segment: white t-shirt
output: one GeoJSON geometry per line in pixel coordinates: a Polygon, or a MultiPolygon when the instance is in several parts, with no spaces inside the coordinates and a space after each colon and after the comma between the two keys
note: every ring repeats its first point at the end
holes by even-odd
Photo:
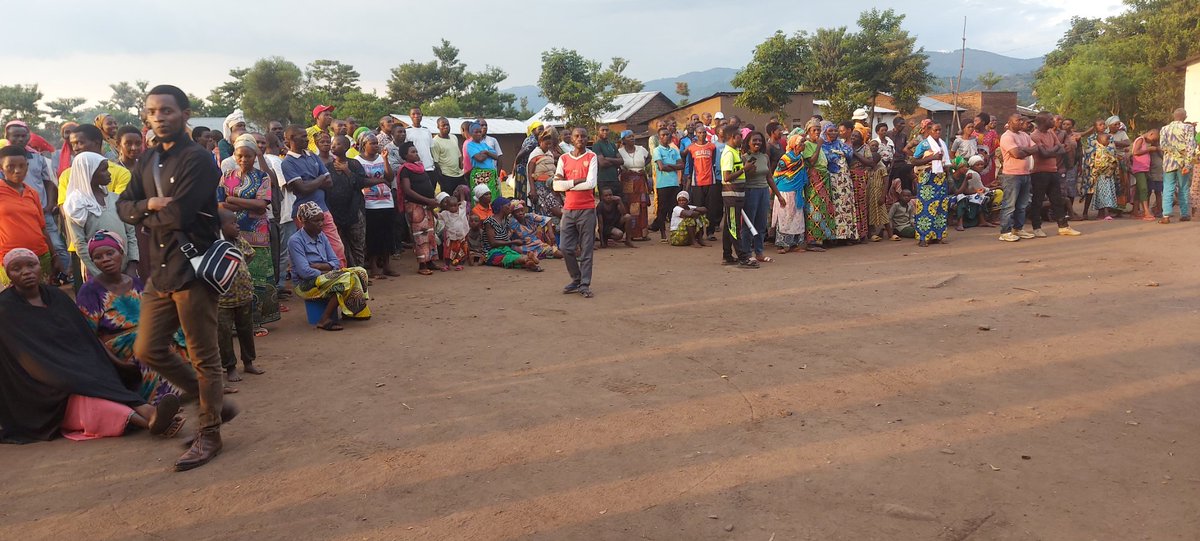
{"type": "MultiPolygon", "coordinates": [[[[670,224],[670,230],[673,231],[677,229],[682,221],[683,218],[682,213],[685,209],[678,205],[673,209],[670,224]]],[[[689,205],[687,210],[692,210],[696,209],[696,206],[689,205]]]]}
{"type": "MultiPolygon", "coordinates": [[[[365,208],[371,210],[395,208],[390,181],[386,180],[382,183],[373,185],[363,189],[365,208]]],[[[377,155],[374,160],[367,160],[360,155],[355,158],[363,167],[368,179],[376,180],[386,178],[386,163],[382,155],[377,155]]]]}
{"type": "Polygon", "coordinates": [[[503,152],[501,147],[497,139],[489,135],[484,137],[484,141],[491,147],[493,151],[498,157],[503,156],[503,152]]]}
{"type": "Polygon", "coordinates": [[[433,136],[430,130],[424,127],[411,127],[406,129],[406,133],[407,141],[412,142],[417,149],[421,161],[424,166],[426,171],[430,171],[434,170],[434,163],[431,151],[432,138],[433,136]]]}
{"type": "Polygon", "coordinates": [[[296,196],[291,190],[286,188],[286,179],[281,167],[282,163],[282,158],[268,153],[265,157],[269,167],[274,171],[277,179],[278,187],[282,196],[280,200],[280,224],[292,222],[296,196]]]}

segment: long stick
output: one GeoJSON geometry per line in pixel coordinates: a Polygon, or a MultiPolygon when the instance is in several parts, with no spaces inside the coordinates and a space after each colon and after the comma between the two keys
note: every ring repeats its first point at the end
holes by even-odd
{"type": "Polygon", "coordinates": [[[958,102],[958,95],[961,89],[961,85],[962,81],[965,64],[966,26],[966,16],[964,16],[963,32],[962,37],[962,46],[960,62],[960,69],[957,83],[954,88],[953,111],[952,117],[953,123],[952,130],[956,130],[960,128],[960,122],[958,102]]]}

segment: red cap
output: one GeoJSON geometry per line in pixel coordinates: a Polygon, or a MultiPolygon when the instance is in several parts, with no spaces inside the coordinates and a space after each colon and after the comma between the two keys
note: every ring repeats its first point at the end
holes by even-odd
{"type": "Polygon", "coordinates": [[[318,117],[322,112],[335,110],[335,106],[323,105],[318,105],[313,109],[312,114],[314,119],[318,117]]]}

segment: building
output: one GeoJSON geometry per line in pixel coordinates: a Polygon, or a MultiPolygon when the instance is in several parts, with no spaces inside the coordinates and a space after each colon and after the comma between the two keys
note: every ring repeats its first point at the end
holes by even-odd
{"type": "MultiPolygon", "coordinates": [[[[920,96],[918,100],[918,104],[912,115],[909,115],[909,120],[918,122],[926,117],[943,126],[943,137],[950,141],[959,132],[958,128],[951,126],[954,122],[954,106],[929,96],[920,96]]],[[[889,94],[881,92],[876,99],[876,108],[881,107],[898,110],[893,97],[889,94]]],[[[966,111],[961,105],[958,109],[960,116],[966,111]]]]}
{"type": "MultiPolygon", "coordinates": [[[[647,131],[649,120],[676,108],[676,104],[660,91],[622,94],[615,96],[612,102],[614,109],[595,121],[609,125],[611,130],[618,133],[628,129],[640,134],[647,131]]],[[[565,113],[560,105],[551,103],[545,106],[527,121],[540,121],[549,126],[562,127],[566,124],[562,119],[565,113]]]]}
{"type": "MultiPolygon", "coordinates": [[[[745,124],[752,124],[760,131],[764,129],[766,124],[776,118],[775,114],[755,111],[735,103],[741,92],[719,92],[712,95],[668,111],[651,119],[651,126],[657,121],[672,118],[680,122],[693,116],[702,116],[706,113],[714,115],[720,111],[725,117],[736,116],[745,124]]],[[[787,128],[801,126],[812,117],[814,105],[811,93],[799,92],[791,94],[791,100],[785,109],[786,118],[784,123],[787,128]]]]}
{"type": "Polygon", "coordinates": [[[1169,67],[1183,74],[1184,94],[1183,106],[1188,114],[1187,121],[1192,122],[1200,121],[1200,54],[1170,65],[1169,67]]]}
{"type": "MultiPolygon", "coordinates": [[[[958,105],[966,110],[960,113],[962,123],[970,121],[981,112],[986,112],[1001,125],[1014,113],[1018,111],[1017,93],[1013,91],[971,91],[958,93],[958,105]]],[[[954,94],[950,93],[932,94],[930,98],[950,104],[954,104],[954,94]]]]}
{"type": "MultiPolygon", "coordinates": [[[[497,119],[487,118],[488,130],[488,135],[496,138],[500,145],[502,154],[498,164],[501,169],[511,172],[513,167],[513,162],[523,142],[527,136],[525,122],[511,119],[497,119]]],[[[469,118],[447,117],[453,135],[457,136],[460,144],[464,141],[461,127],[464,122],[474,122],[476,118],[469,118]]],[[[437,135],[437,116],[430,115],[423,118],[422,125],[437,135]]],[[[411,125],[411,118],[407,115],[391,114],[392,117],[405,123],[411,125]]]]}
{"type": "MultiPolygon", "coordinates": [[[[874,117],[873,124],[885,123],[890,127],[894,126],[893,120],[900,114],[896,110],[876,105],[874,109],[874,117]]],[[[824,118],[823,108],[828,106],[829,100],[814,100],[814,106],[813,115],[820,115],[824,118]]],[[[868,118],[870,118],[869,111],[870,107],[867,105],[868,113],[868,118]]]]}

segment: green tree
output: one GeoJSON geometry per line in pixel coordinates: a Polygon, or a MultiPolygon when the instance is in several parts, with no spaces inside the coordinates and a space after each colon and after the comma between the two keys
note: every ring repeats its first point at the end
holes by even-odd
{"type": "Polygon", "coordinates": [[[901,27],[905,16],[890,9],[880,12],[876,8],[861,13],[857,21],[859,30],[846,38],[848,48],[852,53],[845,56],[846,75],[851,79],[858,82],[866,93],[871,106],[872,124],[877,95],[882,92],[891,94],[898,109],[907,113],[915,109],[920,96],[928,92],[931,79],[928,69],[928,59],[922,48],[915,48],[916,38],[901,27]]]}
{"type": "Polygon", "coordinates": [[[466,86],[466,66],[458,58],[459,50],[448,41],[442,38],[440,45],[432,48],[435,59],[427,62],[410,61],[391,70],[391,76],[387,84],[387,98],[394,106],[406,109],[414,105],[430,104],[446,96],[457,96],[460,90],[466,86]]]}
{"type": "Polygon", "coordinates": [[[149,82],[144,80],[138,80],[132,83],[124,81],[108,85],[113,90],[110,98],[100,103],[100,107],[105,110],[117,120],[118,124],[124,125],[128,124],[140,126],[141,114],[146,94],[148,90],[149,82]]]}
{"type": "Polygon", "coordinates": [[[353,90],[344,95],[342,103],[338,107],[338,116],[343,118],[352,116],[359,120],[362,125],[372,126],[377,119],[392,112],[392,107],[381,97],[373,93],[369,93],[358,90],[353,90]]]}
{"type": "Polygon", "coordinates": [[[230,80],[215,88],[210,93],[205,108],[208,116],[221,117],[227,116],[239,107],[245,91],[244,80],[250,68],[236,68],[229,71],[230,80]]]}
{"type": "Polygon", "coordinates": [[[456,97],[464,115],[491,118],[515,118],[519,112],[512,105],[516,98],[514,94],[499,91],[498,84],[507,78],[506,72],[499,68],[488,65],[483,71],[474,73],[467,73],[465,77],[466,85],[466,90],[456,97]]]}
{"type": "Polygon", "coordinates": [[[621,57],[613,57],[608,67],[600,73],[597,83],[603,88],[609,89],[616,94],[636,93],[640,92],[644,89],[644,85],[640,80],[629,77],[624,74],[629,64],[629,60],[621,57]]]}
{"type": "Polygon", "coordinates": [[[40,126],[43,118],[42,113],[38,105],[43,96],[37,84],[25,85],[17,84],[15,85],[0,85],[0,118],[5,120],[20,119],[32,126],[40,126]]]}
{"type": "Polygon", "coordinates": [[[66,97],[49,101],[45,105],[48,110],[50,119],[60,123],[76,119],[78,110],[86,103],[86,99],[81,97],[66,97]]]}
{"type": "Polygon", "coordinates": [[[562,106],[564,113],[562,120],[572,126],[593,126],[603,114],[615,110],[612,101],[617,92],[611,88],[605,88],[604,83],[601,79],[601,62],[585,58],[576,51],[564,49],[555,48],[542,53],[542,68],[538,83],[541,90],[541,94],[551,102],[562,106]]]}
{"type": "Polygon", "coordinates": [[[997,74],[993,71],[989,70],[989,71],[980,75],[976,78],[979,84],[984,87],[985,90],[991,90],[996,86],[1003,81],[1003,76],[997,74]]]}
{"type": "Polygon", "coordinates": [[[675,93],[681,96],[678,105],[681,107],[689,104],[690,90],[688,82],[679,81],[675,83],[675,93]]]}
{"type": "Polygon", "coordinates": [[[804,68],[808,75],[808,82],[805,88],[830,101],[828,107],[823,108],[824,116],[829,119],[849,119],[855,109],[872,97],[861,81],[853,77],[850,71],[851,61],[851,49],[853,37],[845,27],[832,28],[819,28],[809,39],[809,46],[810,53],[805,60],[804,68]]]}
{"type": "Polygon", "coordinates": [[[339,61],[320,59],[309,64],[306,73],[305,83],[306,90],[322,93],[328,104],[340,106],[347,95],[355,91],[362,91],[359,83],[360,75],[352,66],[339,61]]]}
{"type": "Polygon", "coordinates": [[[742,89],[742,93],[734,100],[738,104],[763,113],[783,113],[791,100],[791,93],[801,90],[808,83],[807,74],[804,68],[810,55],[808,35],[802,32],[790,36],[778,31],[756,47],[751,61],[743,68],[737,72],[731,82],[736,87],[742,89]]]}
{"type": "Polygon", "coordinates": [[[243,94],[241,98],[241,107],[248,120],[265,127],[271,120],[303,121],[302,117],[294,116],[291,110],[301,84],[302,72],[295,64],[280,57],[270,57],[258,60],[248,71],[243,80],[243,94]]]}

